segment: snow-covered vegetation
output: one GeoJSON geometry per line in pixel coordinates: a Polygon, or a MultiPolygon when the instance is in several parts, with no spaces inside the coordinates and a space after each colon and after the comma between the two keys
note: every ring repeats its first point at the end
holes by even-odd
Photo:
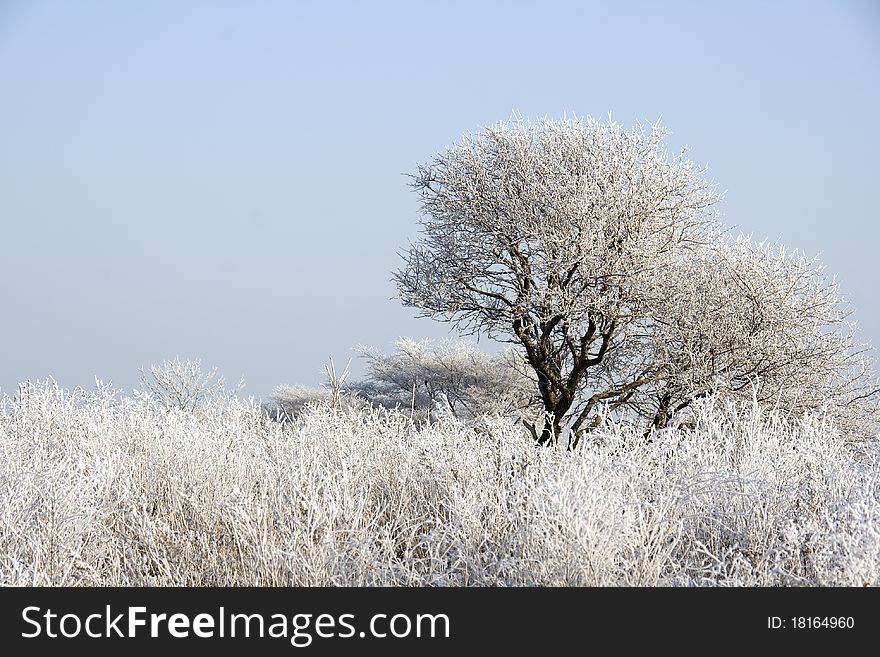
{"type": "Polygon", "coordinates": [[[665,129],[580,119],[531,123],[519,119],[466,137],[419,169],[412,182],[421,199],[423,237],[407,253],[395,277],[403,303],[459,328],[512,345],[493,356],[464,343],[399,341],[391,355],[362,346],[367,376],[355,382],[329,362],[325,387],[279,386],[268,403],[242,399],[213,371],[179,358],[142,371],[141,390],[127,397],[99,383],[93,391],[59,389],[52,380],[26,384],[0,404],[0,584],[103,585],[880,585],[880,490],[878,428],[880,390],[868,345],[861,341],[844,297],[817,259],[731,233],[717,220],[715,186],[688,159],[664,150],[665,129]]]}
{"type": "Polygon", "coordinates": [[[668,131],[658,123],[628,129],[611,120],[568,118],[532,122],[519,117],[468,134],[418,168],[411,182],[421,201],[421,239],[406,250],[403,267],[394,274],[402,301],[426,316],[449,322],[459,329],[513,344],[532,371],[546,417],[531,428],[537,443],[567,440],[575,446],[582,428],[595,427],[609,411],[625,416],[640,416],[650,427],[663,428],[689,414],[693,402],[710,394],[747,404],[755,390],[763,401],[781,406],[794,417],[823,409],[854,431],[880,395],[870,360],[837,283],[817,260],[775,245],[735,236],[718,218],[716,186],[683,152],[670,153],[664,144],[668,131]]]}
{"type": "Polygon", "coordinates": [[[646,439],[641,428],[605,422],[572,450],[538,446],[514,418],[484,416],[465,421],[449,416],[425,422],[414,421],[407,410],[316,402],[282,422],[270,418],[257,401],[214,395],[189,410],[166,406],[150,395],[123,396],[107,386],[67,392],[50,381],[27,384],[0,405],[0,584],[15,585],[880,585],[880,451],[875,441],[847,441],[827,415],[808,414],[789,420],[758,405],[744,410],[709,399],[695,401],[692,428],[664,428],[646,439]]]}
{"type": "Polygon", "coordinates": [[[372,347],[360,346],[356,350],[366,365],[366,378],[359,381],[348,381],[347,371],[337,377],[332,365],[325,367],[326,381],[321,388],[293,385],[283,385],[276,388],[267,407],[268,412],[281,418],[298,416],[307,406],[322,403],[350,408],[368,405],[405,410],[413,421],[423,421],[448,415],[463,419],[471,419],[484,415],[499,415],[528,418],[541,414],[535,378],[526,363],[510,348],[494,356],[484,353],[468,342],[447,340],[437,342],[429,340],[417,341],[401,337],[396,343],[394,352],[388,355],[372,347]]]}

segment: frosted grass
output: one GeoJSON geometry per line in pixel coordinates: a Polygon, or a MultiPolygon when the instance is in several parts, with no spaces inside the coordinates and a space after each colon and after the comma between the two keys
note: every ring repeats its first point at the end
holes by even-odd
{"type": "Polygon", "coordinates": [[[124,398],[108,387],[67,392],[50,381],[24,386],[18,396],[0,401],[0,583],[7,585],[177,585],[452,585],[456,586],[585,585],[859,586],[880,584],[880,489],[876,443],[847,443],[827,419],[817,416],[790,423],[757,407],[743,414],[707,403],[697,407],[695,431],[665,430],[646,443],[640,430],[606,425],[574,453],[536,447],[520,426],[501,418],[416,425],[406,413],[370,408],[333,409],[317,404],[289,423],[271,421],[255,400],[216,399],[192,412],[164,409],[146,396],[124,398]]]}

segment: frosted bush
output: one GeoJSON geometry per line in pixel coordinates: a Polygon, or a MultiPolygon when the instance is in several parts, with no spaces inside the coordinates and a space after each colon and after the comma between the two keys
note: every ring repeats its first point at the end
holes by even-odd
{"type": "Polygon", "coordinates": [[[723,586],[880,585],[880,486],[877,442],[848,443],[827,417],[812,414],[793,422],[758,407],[739,409],[705,400],[694,406],[692,430],[666,428],[645,441],[642,431],[608,422],[573,451],[534,448],[532,438],[511,418],[495,417],[467,423],[454,418],[420,426],[403,411],[307,405],[291,422],[270,422],[255,399],[210,398],[196,412],[168,411],[144,398],[123,397],[111,388],[66,391],[49,381],[24,385],[15,397],[3,396],[0,407],[0,583],[7,585],[699,585],[723,586]]]}

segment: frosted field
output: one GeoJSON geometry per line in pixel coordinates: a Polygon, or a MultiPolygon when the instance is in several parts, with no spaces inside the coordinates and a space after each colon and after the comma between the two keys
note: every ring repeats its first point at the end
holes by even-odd
{"type": "Polygon", "coordinates": [[[318,404],[288,424],[269,420],[255,400],[212,400],[193,412],[164,409],[145,398],[122,398],[111,389],[65,392],[49,382],[26,387],[16,401],[5,396],[0,407],[0,578],[3,585],[724,585],[880,585],[880,487],[877,443],[847,444],[821,416],[789,424],[756,409],[744,414],[705,405],[697,409],[695,431],[668,430],[646,444],[640,430],[605,426],[575,452],[536,448],[521,427],[504,418],[415,424],[406,413],[368,408],[337,410],[318,404]]]}

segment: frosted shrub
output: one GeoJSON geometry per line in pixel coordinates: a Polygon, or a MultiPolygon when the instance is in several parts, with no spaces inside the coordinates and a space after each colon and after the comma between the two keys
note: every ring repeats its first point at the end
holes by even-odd
{"type": "Polygon", "coordinates": [[[641,430],[607,422],[572,451],[532,448],[533,441],[512,418],[485,418],[477,425],[452,418],[432,424],[415,424],[406,413],[377,408],[335,408],[318,403],[287,423],[267,421],[257,401],[225,398],[206,399],[199,412],[169,412],[145,398],[122,397],[110,387],[66,392],[50,381],[29,384],[0,403],[0,583],[7,585],[827,585],[880,585],[880,486],[877,442],[846,443],[828,416],[812,415],[789,421],[777,413],[703,400],[694,405],[692,430],[665,428],[646,441],[641,430]]]}

